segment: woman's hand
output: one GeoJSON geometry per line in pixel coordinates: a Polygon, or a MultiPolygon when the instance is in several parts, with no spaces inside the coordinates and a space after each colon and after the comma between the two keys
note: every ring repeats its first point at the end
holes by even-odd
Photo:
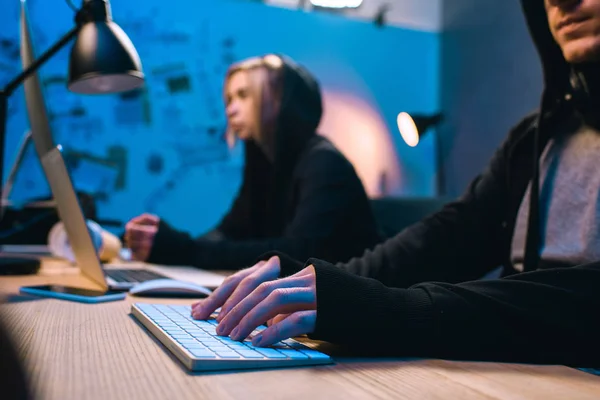
{"type": "Polygon", "coordinates": [[[154,242],[155,237],[158,231],[158,227],[160,220],[158,216],[150,214],[143,214],[132,219],[126,224],[124,237],[126,246],[131,250],[133,259],[139,261],[147,261],[154,242]]]}

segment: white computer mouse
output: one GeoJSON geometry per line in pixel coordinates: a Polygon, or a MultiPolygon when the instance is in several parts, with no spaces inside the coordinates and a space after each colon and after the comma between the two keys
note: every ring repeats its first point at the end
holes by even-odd
{"type": "Polygon", "coordinates": [[[133,286],[129,291],[130,294],[138,296],[183,297],[205,297],[211,294],[213,292],[206,287],[189,282],[171,279],[155,279],[139,283],[133,286]]]}

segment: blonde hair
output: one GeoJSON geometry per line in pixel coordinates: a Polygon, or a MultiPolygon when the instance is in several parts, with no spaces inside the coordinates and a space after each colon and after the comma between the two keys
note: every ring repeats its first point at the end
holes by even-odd
{"type": "MultiPolygon", "coordinates": [[[[261,147],[265,148],[269,153],[273,152],[275,124],[279,110],[281,97],[281,85],[283,60],[276,55],[271,54],[261,57],[253,57],[231,65],[227,72],[224,84],[225,93],[231,77],[238,72],[246,72],[248,77],[249,85],[249,95],[253,98],[255,107],[254,113],[256,118],[257,126],[253,127],[261,147]]],[[[226,134],[227,143],[231,148],[235,144],[236,138],[235,134],[228,126],[226,134]]]]}

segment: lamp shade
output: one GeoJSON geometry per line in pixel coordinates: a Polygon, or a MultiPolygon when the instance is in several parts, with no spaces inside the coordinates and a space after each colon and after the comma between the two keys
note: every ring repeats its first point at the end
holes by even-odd
{"type": "Polygon", "coordinates": [[[426,133],[428,129],[438,124],[442,119],[442,114],[439,113],[434,115],[411,115],[405,112],[400,112],[397,118],[398,127],[401,135],[406,144],[411,147],[415,147],[419,142],[421,137],[426,133]]]}
{"type": "Polygon", "coordinates": [[[89,0],[84,2],[81,27],[71,51],[70,56],[68,87],[70,91],[85,94],[93,94],[112,93],[128,91],[142,86],[144,82],[144,76],[139,56],[130,39],[120,27],[111,20],[110,9],[108,2],[104,0],[89,0]]]}

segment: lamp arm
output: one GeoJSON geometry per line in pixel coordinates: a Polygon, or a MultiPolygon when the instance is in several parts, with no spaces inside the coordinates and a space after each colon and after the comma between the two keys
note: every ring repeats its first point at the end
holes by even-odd
{"type": "Polygon", "coordinates": [[[68,32],[58,41],[5,86],[0,92],[0,220],[3,218],[4,204],[1,203],[4,198],[2,188],[4,160],[4,149],[6,128],[8,107],[8,99],[11,95],[27,77],[34,73],[47,61],[60,50],[79,33],[82,23],[76,23],[75,27],[68,32]]]}
{"type": "Polygon", "coordinates": [[[8,199],[10,193],[17,173],[22,163],[28,146],[32,139],[32,134],[31,130],[28,130],[23,137],[20,145],[18,149],[17,154],[14,161],[8,174],[7,179],[2,188],[2,197],[1,201],[8,199]]]}
{"type": "Polygon", "coordinates": [[[6,85],[4,89],[0,91],[0,95],[7,97],[9,97],[24,80],[33,73],[60,50],[70,41],[76,36],[81,28],[81,24],[77,24],[57,42],[38,58],[10,82],[6,85]]]}

